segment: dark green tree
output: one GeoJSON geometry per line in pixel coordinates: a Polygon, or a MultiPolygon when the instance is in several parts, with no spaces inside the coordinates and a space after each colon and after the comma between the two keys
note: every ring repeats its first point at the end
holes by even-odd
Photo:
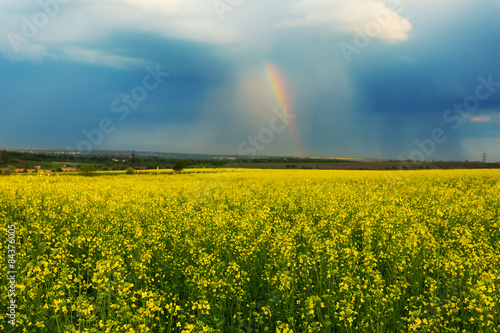
{"type": "Polygon", "coordinates": [[[185,168],[188,166],[184,160],[176,160],[173,166],[173,170],[176,172],[180,172],[185,168]]]}
{"type": "Polygon", "coordinates": [[[95,170],[93,166],[86,165],[88,166],[83,166],[79,171],[80,175],[89,177],[95,175],[95,170]]]}

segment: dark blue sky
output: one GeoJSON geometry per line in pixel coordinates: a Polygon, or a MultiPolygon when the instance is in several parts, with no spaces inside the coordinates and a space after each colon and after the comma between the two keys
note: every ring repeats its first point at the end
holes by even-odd
{"type": "Polygon", "coordinates": [[[396,7],[383,1],[368,0],[350,1],[330,0],[244,1],[233,7],[226,0],[202,2],[193,0],[68,1],[47,0],[40,2],[3,1],[0,5],[0,147],[45,147],[90,150],[111,149],[161,151],[168,152],[242,154],[242,147],[264,154],[346,157],[452,159],[479,160],[485,150],[491,161],[500,161],[500,45],[497,40],[500,35],[500,2],[491,0],[479,2],[446,0],[438,2],[401,0],[396,7]],[[289,109],[285,111],[295,116],[288,129],[277,131],[271,124],[278,119],[272,109],[281,107],[284,98],[289,109]],[[282,96],[273,89],[266,71],[270,63],[278,71],[273,83],[283,90],[282,96]],[[459,107],[468,102],[468,111],[459,107]],[[441,133],[439,141],[434,134],[441,133]]]}

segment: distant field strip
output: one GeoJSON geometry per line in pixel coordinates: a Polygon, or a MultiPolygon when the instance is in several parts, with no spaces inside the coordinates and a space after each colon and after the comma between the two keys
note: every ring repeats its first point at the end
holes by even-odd
{"type": "MultiPolygon", "coordinates": [[[[103,175],[95,177],[0,176],[0,212],[2,247],[7,254],[7,225],[16,225],[16,322],[19,332],[379,332],[500,332],[500,170],[417,171],[405,173],[406,177],[388,177],[388,171],[278,170],[230,170],[213,174],[154,175],[103,175]]],[[[11,331],[7,316],[8,264],[5,256],[0,273],[3,289],[0,331],[11,331]]]]}

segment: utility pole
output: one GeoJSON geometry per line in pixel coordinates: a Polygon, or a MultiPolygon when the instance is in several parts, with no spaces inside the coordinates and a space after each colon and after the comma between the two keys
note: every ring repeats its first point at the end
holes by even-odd
{"type": "Polygon", "coordinates": [[[483,164],[485,164],[487,155],[485,151],[483,154],[483,164]]]}
{"type": "Polygon", "coordinates": [[[133,150],[131,157],[131,166],[134,170],[136,166],[136,164],[135,166],[136,162],[135,155],[135,151],[133,150]]]}

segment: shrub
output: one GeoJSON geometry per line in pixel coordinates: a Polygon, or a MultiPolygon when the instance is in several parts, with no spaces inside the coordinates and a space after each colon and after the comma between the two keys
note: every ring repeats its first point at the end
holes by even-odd
{"type": "Polygon", "coordinates": [[[126,174],[131,175],[135,173],[134,169],[130,167],[126,170],[126,174]]]}
{"type": "Polygon", "coordinates": [[[14,166],[11,165],[6,168],[2,170],[2,174],[4,175],[8,175],[15,174],[16,172],[16,170],[14,166]]]}

